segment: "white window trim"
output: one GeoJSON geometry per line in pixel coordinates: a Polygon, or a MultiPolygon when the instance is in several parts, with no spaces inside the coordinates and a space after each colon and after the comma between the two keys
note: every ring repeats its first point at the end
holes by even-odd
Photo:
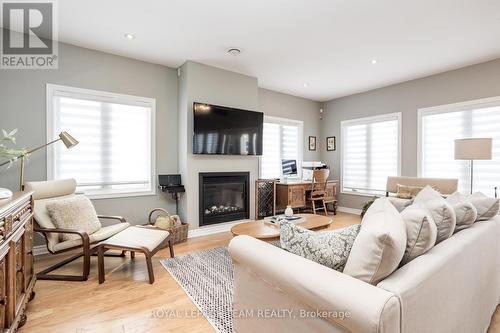
{"type": "MultiPolygon", "coordinates": [[[[50,135],[54,132],[55,122],[53,107],[53,99],[54,93],[64,94],[68,92],[68,96],[84,99],[98,100],[109,102],[117,101],[121,102],[125,101],[130,104],[140,106],[146,106],[151,107],[151,172],[150,176],[151,184],[151,191],[129,192],[102,194],[91,194],[85,195],[91,199],[101,199],[126,197],[149,196],[157,194],[156,173],[156,99],[144,97],[87,89],[46,83],[46,140],[49,142],[56,139],[50,135]]],[[[54,180],[54,167],[55,149],[54,145],[47,146],[47,180],[54,180]]]]}
{"type": "MultiPolygon", "coordinates": [[[[283,124],[287,123],[295,125],[298,125],[299,131],[299,137],[298,139],[299,145],[298,149],[297,172],[299,178],[302,179],[302,168],[304,144],[303,127],[303,121],[293,119],[264,115],[264,122],[267,122],[283,124]]],[[[259,156],[259,164],[258,169],[259,178],[261,178],[261,162],[262,156],[259,156]]],[[[281,170],[280,173],[281,175],[281,170]]]]}
{"type": "Polygon", "coordinates": [[[346,125],[374,123],[386,120],[389,118],[394,117],[398,120],[398,147],[397,176],[401,175],[402,146],[402,112],[397,112],[393,113],[385,114],[380,115],[344,120],[340,122],[341,132],[341,143],[340,166],[340,193],[350,195],[366,197],[372,197],[377,194],[366,192],[347,192],[343,190],[343,184],[344,164],[343,164],[345,148],[344,131],[346,125]]]}
{"type": "Polygon", "coordinates": [[[476,108],[484,108],[498,106],[500,105],[500,96],[492,97],[461,102],[441,105],[432,107],[422,108],[418,109],[418,118],[417,141],[417,176],[422,178],[423,160],[423,145],[422,120],[424,116],[454,112],[467,111],[476,108]]]}

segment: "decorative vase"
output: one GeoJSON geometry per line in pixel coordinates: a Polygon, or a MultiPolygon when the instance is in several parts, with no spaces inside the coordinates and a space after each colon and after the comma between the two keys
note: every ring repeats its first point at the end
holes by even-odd
{"type": "Polygon", "coordinates": [[[293,210],[290,205],[288,205],[285,210],[285,212],[284,212],[286,217],[288,217],[293,216],[294,212],[293,214],[293,210]]]}

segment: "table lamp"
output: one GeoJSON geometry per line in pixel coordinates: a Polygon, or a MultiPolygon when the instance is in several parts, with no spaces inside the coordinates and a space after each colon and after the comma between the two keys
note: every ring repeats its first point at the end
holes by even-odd
{"type": "Polygon", "coordinates": [[[470,160],[471,194],[473,193],[473,180],[474,172],[473,168],[474,160],[492,160],[492,138],[466,138],[464,139],[459,139],[455,140],[455,160],[470,160]]]}
{"type": "Polygon", "coordinates": [[[64,131],[59,134],[59,138],[49,142],[45,144],[30,150],[27,153],[5,162],[0,165],[1,166],[11,163],[19,159],[21,160],[20,172],[19,189],[21,191],[23,190],[24,184],[23,186],[24,180],[24,167],[25,157],[30,154],[34,152],[50,145],[56,142],[61,141],[63,142],[65,146],[69,149],[77,145],[79,142],[68,133],[64,131]]]}

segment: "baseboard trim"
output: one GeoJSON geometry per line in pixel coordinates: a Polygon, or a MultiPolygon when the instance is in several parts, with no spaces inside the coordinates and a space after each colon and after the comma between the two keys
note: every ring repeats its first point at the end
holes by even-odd
{"type": "Polygon", "coordinates": [[[338,211],[353,214],[360,215],[361,213],[361,209],[357,209],[346,207],[339,206],[337,209],[338,211]]]}

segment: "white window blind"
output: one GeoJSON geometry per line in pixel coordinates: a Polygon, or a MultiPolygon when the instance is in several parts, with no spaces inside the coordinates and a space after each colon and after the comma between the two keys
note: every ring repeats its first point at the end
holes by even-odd
{"type": "Polygon", "coordinates": [[[263,154],[260,159],[260,178],[267,179],[280,178],[281,174],[281,159],[292,159],[297,161],[298,171],[300,176],[302,157],[302,122],[293,120],[266,116],[264,120],[263,137],[263,154]]]}
{"type": "Polygon", "coordinates": [[[342,138],[342,192],[346,193],[373,194],[380,194],[385,192],[387,176],[395,176],[400,174],[400,113],[394,113],[380,116],[349,120],[341,122],[342,138]]]}
{"type": "Polygon", "coordinates": [[[77,182],[77,190],[95,198],[154,194],[154,135],[154,115],[155,101],[151,99],[60,86],[48,85],[47,89],[48,111],[48,139],[56,138],[61,131],[66,131],[78,140],[80,144],[69,150],[62,144],[51,145],[48,152],[48,179],[76,178],[77,182]]]}
{"type": "Polygon", "coordinates": [[[475,101],[439,107],[420,110],[419,114],[420,120],[420,175],[424,177],[434,177],[455,178],[459,179],[459,190],[466,193],[470,192],[470,161],[454,160],[454,140],[463,138],[476,137],[488,137],[493,138],[492,160],[481,161],[481,160],[474,161],[474,191],[480,191],[493,197],[495,186],[500,186],[500,97],[481,101],[475,101]]]}

